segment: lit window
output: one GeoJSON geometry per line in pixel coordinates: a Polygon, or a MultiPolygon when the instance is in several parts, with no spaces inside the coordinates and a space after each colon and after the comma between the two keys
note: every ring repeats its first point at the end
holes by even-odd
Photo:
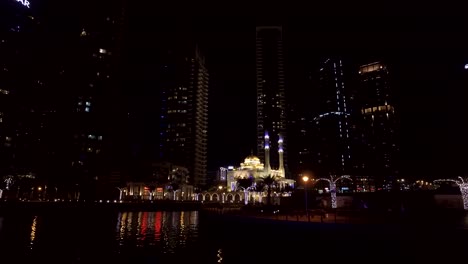
{"type": "Polygon", "coordinates": [[[94,150],[91,148],[87,148],[87,152],[92,152],[94,150]]]}
{"type": "Polygon", "coordinates": [[[80,107],[82,105],[82,101],[79,101],[78,104],[80,107]]]}
{"type": "Polygon", "coordinates": [[[85,112],[90,112],[90,108],[88,107],[86,107],[85,110],[85,112]]]}
{"type": "Polygon", "coordinates": [[[107,50],[105,49],[101,49],[103,48],[99,49],[99,53],[104,54],[108,53],[107,52],[107,50]]]}
{"type": "Polygon", "coordinates": [[[98,139],[100,141],[102,141],[103,137],[101,136],[99,136],[98,139]]]}
{"type": "Polygon", "coordinates": [[[88,135],[88,139],[96,139],[96,136],[94,135],[88,135]]]}
{"type": "Polygon", "coordinates": [[[91,106],[91,102],[87,101],[86,104],[86,106],[91,106]]]}

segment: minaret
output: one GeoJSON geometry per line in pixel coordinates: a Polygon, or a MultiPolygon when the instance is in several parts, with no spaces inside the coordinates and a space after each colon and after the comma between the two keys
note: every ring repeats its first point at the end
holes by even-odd
{"type": "Polygon", "coordinates": [[[264,141],[265,157],[265,169],[266,175],[269,175],[271,171],[270,160],[270,149],[269,140],[269,136],[267,131],[265,131],[265,135],[264,137],[265,143],[264,141]]]}
{"type": "Polygon", "coordinates": [[[284,165],[283,154],[284,150],[283,149],[283,139],[281,135],[279,135],[278,145],[279,163],[279,169],[278,169],[280,172],[282,177],[286,176],[285,175],[284,165]]]}

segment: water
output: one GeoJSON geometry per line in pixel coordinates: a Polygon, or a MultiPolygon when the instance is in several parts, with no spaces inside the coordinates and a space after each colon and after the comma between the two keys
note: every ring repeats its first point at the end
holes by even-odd
{"type": "Polygon", "coordinates": [[[448,226],[443,227],[426,225],[422,222],[414,226],[347,225],[295,223],[279,222],[268,220],[231,217],[221,219],[215,216],[207,216],[195,211],[189,212],[103,212],[82,210],[76,212],[64,211],[33,213],[11,213],[0,216],[0,263],[244,263],[288,263],[324,261],[334,263],[351,262],[355,261],[373,263],[384,261],[396,261],[411,260],[430,263],[460,259],[468,246],[468,237],[466,231],[448,226]]]}
{"type": "MultiPolygon", "coordinates": [[[[12,214],[0,217],[0,256],[4,257],[0,263],[21,263],[31,261],[42,261],[58,263],[93,263],[100,260],[112,263],[126,263],[136,261],[153,263],[157,260],[176,259],[196,249],[199,241],[199,215],[198,211],[188,212],[154,212],[70,213],[12,214]]],[[[216,257],[216,250],[213,249],[212,257],[216,257]]]]}

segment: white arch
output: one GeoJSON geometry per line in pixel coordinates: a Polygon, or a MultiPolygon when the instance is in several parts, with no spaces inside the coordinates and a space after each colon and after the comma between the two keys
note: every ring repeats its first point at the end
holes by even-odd
{"type": "Polygon", "coordinates": [[[234,200],[234,195],[230,193],[226,195],[226,202],[233,202],[234,200]]]}

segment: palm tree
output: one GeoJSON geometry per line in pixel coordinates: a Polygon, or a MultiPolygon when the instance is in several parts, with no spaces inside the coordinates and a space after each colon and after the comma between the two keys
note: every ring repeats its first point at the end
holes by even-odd
{"type": "Polygon", "coordinates": [[[265,185],[263,181],[257,181],[255,187],[255,191],[257,192],[261,192],[265,189],[265,185]]]}
{"type": "Polygon", "coordinates": [[[250,187],[251,189],[253,182],[253,178],[249,177],[250,178],[238,178],[237,181],[238,187],[239,187],[243,188],[244,192],[244,204],[247,205],[248,203],[248,192],[250,187]]]}
{"type": "Polygon", "coordinates": [[[272,187],[276,182],[276,176],[268,175],[269,176],[261,177],[261,180],[266,187],[267,185],[267,205],[270,206],[271,204],[271,191],[272,187]]]}
{"type": "Polygon", "coordinates": [[[237,185],[245,190],[246,190],[251,187],[252,187],[253,182],[252,178],[238,178],[237,181],[237,185]]]}

